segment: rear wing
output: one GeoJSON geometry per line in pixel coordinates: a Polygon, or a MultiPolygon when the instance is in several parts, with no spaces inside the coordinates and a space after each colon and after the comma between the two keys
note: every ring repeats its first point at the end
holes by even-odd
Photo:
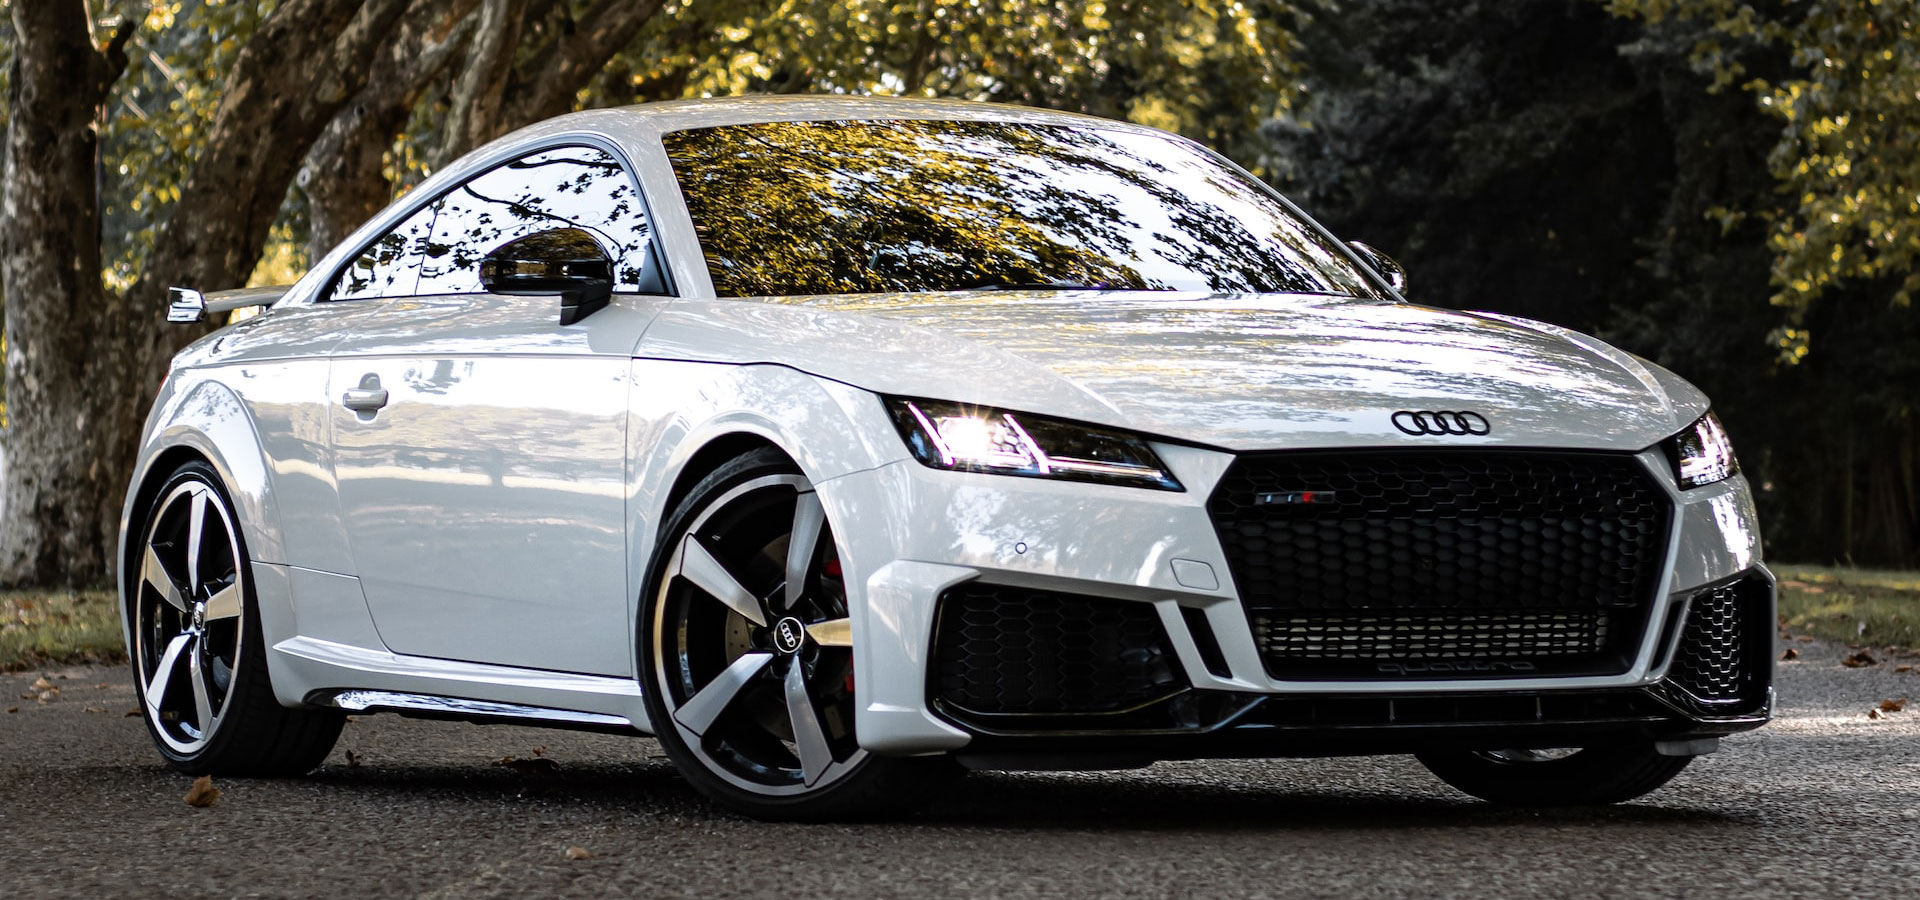
{"type": "Polygon", "coordinates": [[[208,314],[228,312],[245,308],[268,306],[276,302],[290,289],[290,285],[283,285],[203,293],[197,290],[181,287],[170,287],[166,321],[173,323],[196,323],[205,319],[208,314]]]}

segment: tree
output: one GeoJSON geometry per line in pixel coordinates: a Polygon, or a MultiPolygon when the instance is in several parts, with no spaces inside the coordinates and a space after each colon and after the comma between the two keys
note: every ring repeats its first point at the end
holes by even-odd
{"type": "MultiPolygon", "coordinates": [[[[1439,7],[1418,0],[1362,0],[1300,31],[1305,100],[1271,129],[1283,188],[1339,233],[1376,243],[1409,265],[1415,302],[1521,314],[1598,334],[1695,380],[1712,398],[1731,429],[1765,520],[1768,552],[1778,558],[1920,565],[1920,503],[1912,406],[1920,394],[1920,321],[1894,297],[1908,262],[1818,280],[1817,301],[1803,297],[1783,274],[1815,263],[1842,267],[1864,232],[1842,232],[1848,196],[1869,199],[1912,190],[1899,123],[1915,98],[1874,101],[1839,88],[1798,88],[1799,111],[1816,95],[1849,95],[1849,137],[1816,136],[1862,157],[1833,161],[1827,146],[1782,123],[1777,98],[1795,96],[1793,85],[1840,70],[1876,72],[1851,84],[1880,85],[1889,40],[1863,24],[1860,40],[1828,34],[1822,39],[1862,48],[1858,56],[1824,57],[1768,28],[1739,29],[1705,16],[1665,15],[1656,22],[1612,16],[1593,0],[1468,0],[1439,7]],[[1812,228],[1811,218],[1826,216],[1828,228],[1812,228]]],[[[1773,4],[1780,18],[1841,4],[1773,4]]],[[[1892,20],[1862,4],[1855,23],[1892,20]]]]}
{"type": "Polygon", "coordinates": [[[294,0],[257,4],[197,0],[129,6],[124,20],[100,1],[13,0],[10,81],[0,282],[6,300],[6,386],[13,416],[0,536],[0,585],[98,582],[110,573],[119,509],[142,416],[170,356],[200,331],[161,326],[162,292],[173,283],[213,289],[245,283],[271,243],[282,258],[322,252],[427,172],[492,137],[577,106],[768,90],[962,96],[1086,110],[1173,127],[1263,163],[1252,126],[1283,108],[1293,89],[1282,0],[1248,4],[1018,0],[409,0],[294,0]]]}
{"type": "Polygon", "coordinates": [[[120,508],[143,409],[166,359],[193,335],[161,328],[161,305],[132,300],[159,296],[169,283],[222,284],[242,282],[259,256],[296,162],[281,148],[308,145],[345,99],[363,84],[371,51],[407,5],[405,0],[290,0],[274,9],[234,60],[198,162],[180,187],[181,207],[194,211],[163,226],[131,292],[106,292],[102,280],[100,220],[95,185],[96,121],[121,70],[135,23],[122,20],[99,48],[84,4],[71,0],[20,0],[13,5],[16,78],[11,88],[0,276],[8,287],[6,326],[10,417],[5,518],[0,524],[0,583],[88,583],[110,574],[120,508]]]}

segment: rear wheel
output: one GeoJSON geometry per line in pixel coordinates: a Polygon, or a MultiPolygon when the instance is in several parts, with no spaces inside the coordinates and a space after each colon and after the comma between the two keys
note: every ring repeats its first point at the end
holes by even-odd
{"type": "Polygon", "coordinates": [[[188,774],[299,775],[318,765],[335,744],[345,717],[335,710],[291,710],[278,704],[270,682],[244,542],[231,507],[211,467],[197,461],[180,467],[168,480],[147,515],[134,561],[140,576],[129,588],[132,663],[146,723],[158,750],[174,768],[188,774]]]}
{"type": "Polygon", "coordinates": [[[1660,755],[1650,741],[1561,750],[1514,749],[1483,751],[1441,751],[1418,754],[1417,758],[1438,777],[1459,790],[1487,801],[1503,805],[1540,807],[1612,804],[1638,798],[1666,784],[1691,762],[1692,757],[1660,755]]]}
{"type": "Polygon", "coordinates": [[[721,803],[751,816],[770,819],[834,819],[898,813],[913,807],[952,765],[945,760],[881,758],[861,750],[854,731],[854,668],[847,596],[830,527],[812,486],[782,454],[764,449],[735,459],[696,485],[670,519],[653,565],[641,636],[648,713],[665,750],[698,789],[721,803]]]}

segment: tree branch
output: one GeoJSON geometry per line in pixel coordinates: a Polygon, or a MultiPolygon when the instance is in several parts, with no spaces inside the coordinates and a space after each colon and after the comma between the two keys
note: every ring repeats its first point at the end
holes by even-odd
{"type": "Polygon", "coordinates": [[[556,38],[531,60],[525,70],[534,74],[531,78],[517,82],[504,119],[502,131],[571,111],[575,96],[662,9],[662,0],[600,0],[579,17],[572,32],[556,38]]]}

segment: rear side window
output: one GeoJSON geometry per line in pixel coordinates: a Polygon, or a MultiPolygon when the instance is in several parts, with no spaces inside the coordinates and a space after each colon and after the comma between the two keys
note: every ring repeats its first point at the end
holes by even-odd
{"type": "Polygon", "coordinates": [[[428,205],[374,241],[342,271],[329,300],[354,300],[411,295],[414,291],[431,234],[435,217],[435,206],[428,205]]]}
{"type": "Polygon", "coordinates": [[[488,252],[515,239],[551,229],[576,228],[590,233],[614,261],[615,289],[623,292],[662,293],[657,264],[650,261],[651,229],[632,180],[613,156],[596,148],[575,146],[542,151],[496,167],[445,194],[436,205],[438,212],[424,250],[424,259],[416,291],[420,295],[483,293],[477,266],[488,252]]]}

